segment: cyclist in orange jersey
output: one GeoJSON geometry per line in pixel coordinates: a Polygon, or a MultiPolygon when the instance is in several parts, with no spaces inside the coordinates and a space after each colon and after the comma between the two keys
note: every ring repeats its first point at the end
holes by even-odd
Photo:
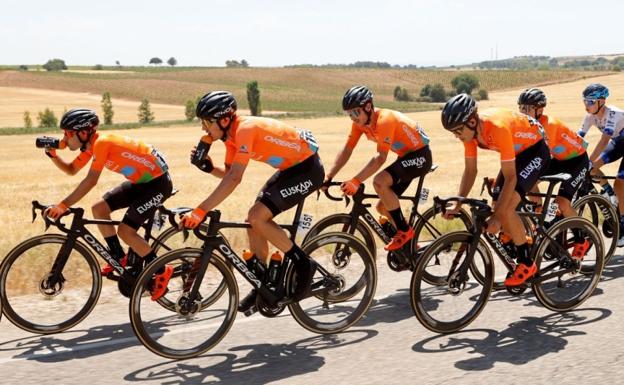
{"type": "MultiPolygon", "coordinates": [[[[544,174],[548,175],[562,173],[567,173],[571,175],[570,179],[561,183],[558,194],[555,199],[564,217],[576,216],[577,212],[572,206],[571,201],[579,188],[582,184],[591,168],[588,155],[586,151],[587,144],[581,136],[574,132],[558,119],[542,114],[548,102],[546,96],[540,89],[532,88],[524,90],[519,96],[518,103],[519,111],[538,120],[544,129],[552,158],[548,168],[544,174]]],[[[572,256],[578,258],[582,258],[590,247],[589,240],[584,240],[581,234],[577,231],[573,233],[575,243],[572,256]]],[[[539,191],[535,185],[535,190],[539,191]]]]}
{"type": "MultiPolygon", "coordinates": [[[[111,212],[124,208],[128,208],[117,230],[111,225],[97,225],[104,237],[113,258],[117,259],[124,267],[127,262],[127,256],[119,242],[120,237],[147,264],[157,257],[149,245],[137,232],[139,227],[154,214],[156,207],[170,197],[172,192],[172,183],[165,160],[161,153],[152,147],[132,138],[111,134],[105,135],[97,132],[99,119],[94,111],[87,109],[72,109],[64,114],[59,127],[65,131],[63,141],[71,151],[81,150],[79,154],[70,164],[59,157],[53,149],[45,152],[59,169],[70,175],[74,175],[93,159],[89,172],[76,189],[59,203],[45,210],[45,214],[52,219],[56,219],[66,212],[68,208],[81,200],[97,183],[103,168],[122,174],[127,180],[117,187],[104,194],[103,198],[92,206],[93,215],[97,219],[111,220],[111,212]]],[[[113,271],[112,266],[108,265],[102,269],[102,275],[110,275],[113,271]]],[[[167,269],[161,274],[168,274],[172,272],[167,269]]]]}
{"type": "MultiPolygon", "coordinates": [[[[516,258],[518,263],[513,274],[504,281],[506,286],[518,286],[537,273],[537,267],[530,257],[524,226],[515,210],[524,195],[530,190],[547,168],[550,158],[548,147],[544,139],[543,128],[536,120],[528,116],[508,110],[500,109],[488,109],[478,113],[476,103],[472,97],[462,93],[451,98],[445,105],[441,115],[442,125],[464,143],[465,155],[465,166],[458,194],[464,197],[468,195],[474,183],[477,173],[477,147],[496,151],[500,153],[501,169],[497,178],[494,193],[495,205],[493,215],[487,221],[489,233],[496,234],[501,228],[510,235],[516,248],[516,258]]],[[[447,218],[459,211],[460,205],[455,203],[447,212],[447,218]]]]}
{"type": "Polygon", "coordinates": [[[389,244],[385,246],[385,250],[390,251],[399,249],[414,237],[414,230],[407,223],[403,215],[398,197],[408,188],[412,180],[425,174],[431,169],[432,157],[429,145],[429,139],[417,123],[400,112],[387,109],[374,108],[372,92],[366,86],[354,86],[345,93],[342,102],[343,110],[347,112],[352,121],[351,132],[344,147],[338,154],[332,167],[326,176],[325,185],[329,183],[348,161],[362,134],[366,135],[367,139],[377,144],[377,153],[355,176],[341,185],[342,191],[349,196],[355,194],[362,182],[374,175],[373,186],[380,198],[377,210],[390,218],[397,231],[389,244]],[[384,164],[390,151],[398,155],[397,159],[389,166],[377,174],[377,172],[384,164]]]}
{"type": "MultiPolygon", "coordinates": [[[[208,172],[223,179],[207,198],[190,213],[182,217],[181,225],[191,228],[197,227],[209,211],[215,208],[232,193],[241,180],[250,159],[266,163],[278,170],[263,186],[254,204],[248,212],[247,220],[252,227],[248,230],[250,249],[261,261],[266,261],[269,251],[268,240],[295,263],[298,278],[294,296],[295,300],[302,298],[309,289],[317,264],[299,248],[273,220],[276,215],[295,206],[320,187],[324,177],[324,168],[317,153],[318,147],[312,134],[308,131],[296,128],[273,119],[257,117],[237,116],[237,103],[233,95],[226,91],[214,91],[203,96],[197,105],[196,114],[202,123],[202,127],[212,141],[221,139],[226,145],[225,167],[214,166],[208,155],[198,166],[203,172],[208,172]]],[[[241,302],[238,311],[245,312],[255,304],[257,293],[253,290],[241,302]]]]}

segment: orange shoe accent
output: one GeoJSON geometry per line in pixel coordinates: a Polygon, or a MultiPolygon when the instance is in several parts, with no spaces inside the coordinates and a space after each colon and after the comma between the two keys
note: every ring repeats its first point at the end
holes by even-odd
{"type": "Polygon", "coordinates": [[[384,247],[384,250],[389,251],[393,251],[398,249],[405,245],[407,242],[413,238],[415,234],[413,228],[410,227],[407,231],[397,231],[396,235],[392,238],[391,242],[384,247]]]}
{"type": "Polygon", "coordinates": [[[379,215],[378,221],[380,225],[383,225],[389,221],[388,217],[387,217],[383,215],[379,215]]]}
{"type": "Polygon", "coordinates": [[[584,257],[591,246],[589,240],[586,239],[584,242],[580,243],[575,243],[573,248],[572,255],[571,255],[573,259],[581,261],[584,257]]]}
{"type": "MultiPolygon", "coordinates": [[[[116,271],[113,267],[113,266],[107,263],[101,270],[101,274],[102,276],[106,276],[116,271]]],[[[128,256],[127,254],[119,261],[122,267],[126,267],[128,260],[128,256]]]]}
{"type": "Polygon", "coordinates": [[[535,263],[530,266],[521,263],[518,264],[511,277],[507,278],[504,282],[504,286],[517,286],[521,285],[526,282],[526,281],[537,273],[537,267],[535,263]]]}
{"type": "Polygon", "coordinates": [[[254,255],[252,251],[248,249],[244,249],[242,253],[242,256],[245,261],[246,261],[253,257],[254,255]]]}
{"type": "Polygon", "coordinates": [[[167,287],[170,279],[173,273],[173,266],[167,265],[166,264],[164,273],[159,274],[155,274],[152,280],[151,299],[155,301],[161,298],[167,291],[167,287]]]}

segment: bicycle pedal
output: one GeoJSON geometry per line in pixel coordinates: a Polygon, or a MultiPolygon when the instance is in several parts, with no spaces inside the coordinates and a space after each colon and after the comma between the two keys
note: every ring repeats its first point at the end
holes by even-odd
{"type": "Polygon", "coordinates": [[[245,311],[243,314],[247,317],[251,316],[252,315],[258,311],[258,309],[256,305],[253,306],[245,311]]]}

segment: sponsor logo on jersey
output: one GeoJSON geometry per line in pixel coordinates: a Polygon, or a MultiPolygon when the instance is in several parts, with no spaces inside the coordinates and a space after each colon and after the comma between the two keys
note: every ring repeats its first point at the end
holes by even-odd
{"type": "Polygon", "coordinates": [[[136,162],[143,165],[153,171],[156,167],[149,159],[145,158],[133,153],[127,152],[123,152],[122,151],[121,156],[125,158],[136,162]]]}
{"type": "Polygon", "coordinates": [[[403,125],[402,128],[403,130],[406,135],[414,145],[418,145],[420,142],[414,135],[412,131],[407,125],[403,125]]]}
{"type": "Polygon", "coordinates": [[[292,149],[299,151],[301,150],[301,146],[299,143],[295,143],[291,142],[278,138],[274,137],[270,135],[266,135],[264,138],[265,141],[284,147],[292,149]]]}
{"type": "Polygon", "coordinates": [[[575,138],[571,137],[565,133],[562,133],[562,138],[565,140],[574,147],[578,149],[579,149],[583,148],[582,144],[575,140],[575,138]]]}
{"type": "Polygon", "coordinates": [[[527,132],[516,132],[514,135],[514,137],[519,138],[535,140],[537,139],[537,135],[533,133],[527,132]]]}

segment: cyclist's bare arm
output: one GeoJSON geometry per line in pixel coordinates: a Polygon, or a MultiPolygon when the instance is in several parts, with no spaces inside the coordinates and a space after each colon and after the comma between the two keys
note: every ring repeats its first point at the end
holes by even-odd
{"type": "Polygon", "coordinates": [[[330,170],[326,175],[326,179],[333,179],[337,173],[341,170],[351,157],[353,149],[345,145],[342,150],[338,153],[334,163],[330,170]]]}
{"type": "Polygon", "coordinates": [[[611,137],[607,134],[602,134],[602,135],[599,141],[596,145],[590,157],[590,161],[595,164],[597,160],[598,160],[600,155],[604,150],[608,144],[611,137]]]}
{"type": "Polygon", "coordinates": [[[80,183],[73,192],[68,195],[62,202],[69,207],[75,204],[83,198],[93,187],[97,185],[101,172],[102,171],[90,170],[87,175],[80,183]]]}
{"type": "Polygon", "coordinates": [[[211,171],[211,175],[212,175],[218,178],[224,178],[226,174],[227,174],[231,167],[232,166],[226,165],[222,166],[224,167],[216,166],[213,167],[215,168],[211,171]]]}
{"type": "MultiPolygon", "coordinates": [[[[458,195],[463,197],[467,197],[471,190],[473,186],[478,172],[477,165],[477,158],[465,158],[465,166],[459,188],[458,195]]],[[[452,219],[456,213],[458,213],[462,205],[458,202],[453,202],[450,207],[448,207],[444,215],[445,219],[452,219]]]]}
{"type": "Polygon", "coordinates": [[[241,181],[247,165],[245,164],[234,163],[224,176],[219,184],[208,197],[198,207],[207,212],[214,209],[216,207],[231,194],[241,181]]]}
{"type": "Polygon", "coordinates": [[[466,197],[468,196],[475,182],[478,170],[477,165],[477,158],[465,158],[465,166],[460,185],[458,193],[459,196],[466,197]]]}
{"type": "Polygon", "coordinates": [[[384,164],[387,158],[388,152],[386,151],[379,151],[365,166],[355,177],[358,181],[363,181],[367,179],[371,176],[375,174],[384,164]]]}
{"type": "Polygon", "coordinates": [[[51,159],[55,166],[65,173],[69,175],[75,175],[83,167],[79,167],[73,162],[69,163],[63,160],[60,156],[57,156],[51,159]]]}

